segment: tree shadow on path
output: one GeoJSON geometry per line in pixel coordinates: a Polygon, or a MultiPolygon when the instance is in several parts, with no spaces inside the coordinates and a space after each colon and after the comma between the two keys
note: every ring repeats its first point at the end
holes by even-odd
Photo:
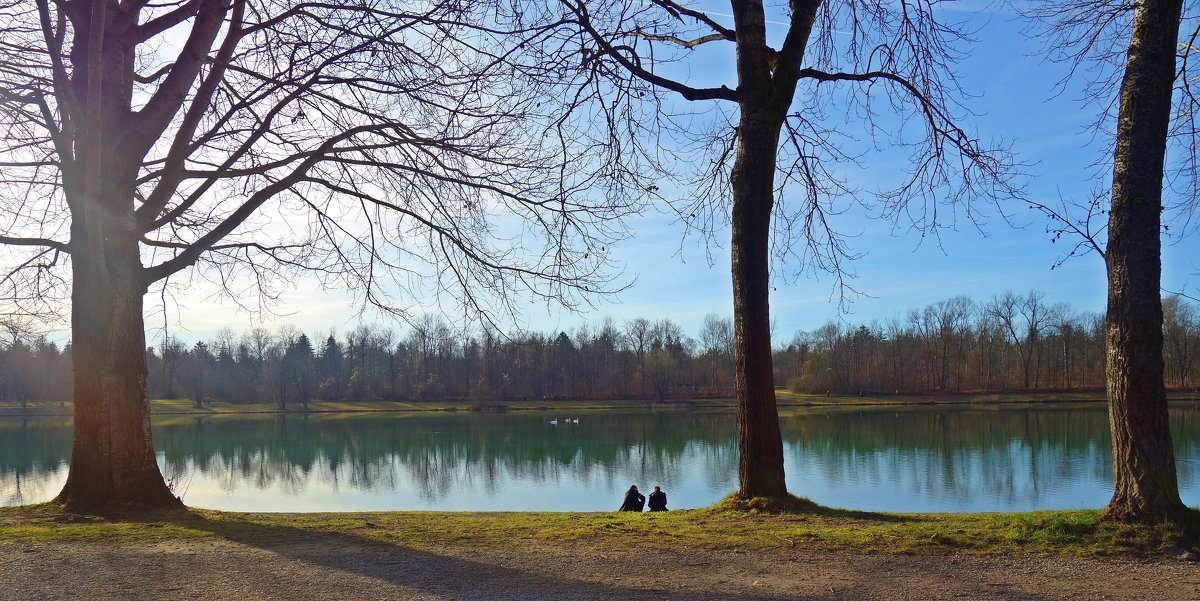
{"type": "MultiPolygon", "coordinates": [[[[533,601],[593,601],[617,599],[632,601],[674,599],[702,601],[828,601],[854,599],[888,599],[887,586],[871,568],[845,571],[853,578],[841,580],[837,588],[785,593],[752,590],[753,574],[744,574],[746,584],[721,583],[721,590],[701,590],[702,583],[694,582],[688,590],[680,590],[670,583],[656,582],[653,570],[631,569],[625,575],[618,564],[599,580],[618,579],[626,582],[600,582],[587,578],[581,565],[539,566],[538,562],[513,556],[518,552],[507,550],[487,555],[487,559],[469,559],[406,546],[405,541],[385,542],[350,533],[313,530],[283,525],[269,525],[234,519],[211,520],[195,514],[183,514],[167,520],[183,527],[209,532],[223,539],[297,561],[348,574],[372,579],[394,587],[394,597],[405,598],[494,599],[533,601]],[[750,590],[736,591],[740,585],[750,590]]],[[[1009,591],[992,591],[988,598],[1037,600],[1050,598],[1009,591]]],[[[798,590],[801,574],[808,568],[801,562],[788,566],[763,564],[762,568],[782,572],[795,569],[798,590]]],[[[539,551],[533,547],[526,552],[535,558],[539,551]]],[[[560,559],[552,554],[547,556],[548,563],[560,559]]],[[[664,569],[673,569],[674,564],[663,564],[664,569]]],[[[711,562],[721,561],[711,556],[705,558],[711,562]]]]}

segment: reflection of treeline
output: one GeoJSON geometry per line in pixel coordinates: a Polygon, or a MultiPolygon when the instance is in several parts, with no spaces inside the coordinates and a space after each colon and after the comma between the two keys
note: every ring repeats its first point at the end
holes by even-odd
{"type": "MultiPolygon", "coordinates": [[[[783,416],[782,430],[785,442],[797,444],[823,444],[838,452],[872,452],[882,448],[931,448],[976,449],[1004,447],[1016,441],[1031,445],[1052,445],[1071,451],[1097,446],[1107,454],[1111,443],[1105,408],[1051,407],[987,410],[965,407],[960,409],[946,408],[933,411],[922,409],[852,411],[783,416]]],[[[1192,445],[1200,445],[1200,411],[1183,407],[1170,409],[1170,426],[1181,455],[1191,455],[1192,445]]]]}
{"type": "Polygon", "coordinates": [[[14,474],[39,476],[54,471],[67,464],[70,457],[72,438],[72,433],[69,420],[60,418],[37,418],[17,420],[0,419],[0,481],[14,474]]]}
{"type": "MultiPolygon", "coordinates": [[[[861,479],[895,480],[906,476],[914,483],[939,483],[943,495],[958,491],[965,495],[969,489],[985,489],[996,495],[1014,490],[1012,480],[1025,481],[1031,492],[1060,480],[1070,480],[1084,475],[1099,480],[1111,480],[1111,444],[1106,411],[1102,408],[1086,409],[1072,408],[1004,409],[993,411],[970,409],[875,411],[809,414],[783,417],[783,440],[799,462],[820,458],[815,470],[831,482],[861,479]]],[[[1180,457],[1200,457],[1200,412],[1192,408],[1173,408],[1170,412],[1171,431],[1180,457]]],[[[1195,462],[1179,462],[1180,481],[1191,482],[1196,475],[1195,462]]]]}
{"type": "Polygon", "coordinates": [[[65,475],[71,450],[72,437],[69,419],[60,418],[39,418],[23,420],[0,419],[0,506],[24,504],[49,499],[57,490],[58,482],[57,477],[65,475]]]}
{"type": "MultiPolygon", "coordinates": [[[[1104,408],[1059,410],[1041,408],[1032,410],[1003,409],[995,411],[965,410],[870,411],[820,414],[785,418],[783,429],[785,442],[807,445],[825,445],[830,452],[870,453],[885,449],[939,449],[976,450],[1006,447],[1016,441],[1033,445],[1053,445],[1069,451],[1077,451],[1093,445],[1109,445],[1107,418],[1104,408]]],[[[1200,435],[1200,419],[1193,410],[1175,415],[1173,426],[1192,428],[1187,434],[1200,435]]]]}
{"type": "MultiPolygon", "coordinates": [[[[698,472],[716,480],[737,473],[733,414],[671,412],[667,413],[587,413],[574,422],[564,415],[497,414],[321,417],[316,415],[266,415],[256,418],[191,417],[157,421],[154,435],[165,473],[186,492],[189,475],[199,471],[231,492],[247,488],[299,491],[317,485],[367,491],[416,490],[427,499],[438,500],[455,491],[496,489],[515,479],[531,483],[584,484],[630,474],[643,481],[698,472]]],[[[1052,408],[995,411],[938,409],[792,413],[784,416],[781,427],[790,458],[830,483],[903,479],[914,486],[938,485],[944,494],[984,489],[1000,495],[1012,490],[1014,479],[1034,488],[1082,476],[1099,480],[1111,478],[1109,437],[1104,409],[1052,408]]],[[[0,498],[28,491],[65,468],[71,446],[70,420],[41,418],[19,421],[0,420],[0,498]]],[[[1200,457],[1200,410],[1179,408],[1171,410],[1171,425],[1180,457],[1200,457]]],[[[1180,462],[1181,481],[1194,482],[1196,462],[1180,462]]]]}
{"type": "Polygon", "coordinates": [[[732,415],[589,415],[574,424],[563,418],[551,425],[546,417],[509,415],[382,418],[376,417],[332,419],[281,416],[262,420],[213,420],[201,417],[190,423],[156,426],[156,447],[163,453],[168,476],[194,469],[223,481],[233,490],[239,486],[300,488],[312,479],[367,490],[390,490],[411,484],[396,479],[404,473],[418,489],[436,496],[440,488],[462,484],[455,479],[481,480],[486,488],[503,476],[515,476],[536,481],[556,481],[566,478],[588,480],[594,476],[626,471],[635,462],[648,473],[671,474],[695,446],[718,450],[726,472],[736,466],[732,415]]]}
{"type": "MultiPolygon", "coordinates": [[[[964,391],[1104,388],[1105,347],[1102,315],[1077,313],[1065,304],[1047,304],[1042,293],[1032,292],[1026,295],[1007,293],[979,303],[961,295],[881,322],[854,326],[831,322],[811,332],[798,333],[776,356],[776,379],[798,392],[891,392],[964,391]]],[[[1185,388],[1200,384],[1194,368],[1200,349],[1200,315],[1194,306],[1178,296],[1164,298],[1164,349],[1168,387],[1185,388]]]]}

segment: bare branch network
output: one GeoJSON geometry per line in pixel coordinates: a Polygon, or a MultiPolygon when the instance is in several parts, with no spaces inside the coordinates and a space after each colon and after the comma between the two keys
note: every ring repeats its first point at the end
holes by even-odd
{"type": "Polygon", "coordinates": [[[730,173],[738,145],[737,114],[745,114],[757,98],[767,98],[767,112],[784,119],[777,172],[772,242],[776,273],[787,276],[832,274],[839,293],[853,295],[851,260],[858,256],[851,246],[855,226],[838,217],[849,210],[890,221],[895,229],[935,238],[943,228],[976,227],[989,205],[1007,219],[1004,202],[1022,195],[1021,169],[1004,142],[988,143],[966,129],[964,119],[973,116],[955,73],[955,62],[962,57],[973,32],[952,20],[932,2],[819,1],[790,3],[765,17],[773,26],[699,9],[695,4],[668,0],[601,2],[561,0],[556,2],[524,3],[512,21],[520,25],[561,19],[561,45],[540,47],[550,60],[574,49],[575,57],[587,70],[575,72],[578,79],[593,82],[599,106],[652,105],[660,110],[652,125],[671,138],[686,162],[660,162],[663,171],[675,174],[679,193],[671,198],[677,215],[690,232],[716,246],[729,223],[730,173]],[[764,81],[738,80],[734,68],[734,53],[761,52],[769,73],[764,81]],[[761,47],[746,41],[762,34],[761,47]]]}
{"type": "MultiPolygon", "coordinates": [[[[404,316],[411,299],[437,293],[476,314],[514,313],[530,298],[577,307],[623,286],[609,257],[612,244],[625,236],[622,219],[643,208],[645,192],[626,185],[630,174],[611,168],[604,149],[575,134],[592,123],[562,114],[563,87],[549,79],[526,76],[534,68],[527,47],[544,39],[548,27],[498,28],[488,3],[381,1],[357,3],[292,2],[268,0],[185,0],[157,3],[108,0],[97,87],[105,102],[93,104],[76,39],[87,37],[93,2],[60,0],[0,2],[0,214],[0,244],[7,245],[2,295],[9,301],[62,299],[71,248],[70,216],[85,211],[83,153],[93,124],[87,111],[99,104],[105,171],[128,177],[128,214],[106,214],[142,248],[140,277],[147,288],[198,276],[220,284],[262,282],[269,297],[271,283],[303,271],[316,274],[323,285],[350,288],[365,302],[404,316]]],[[[239,287],[224,288],[236,302],[246,302],[239,287]]]]}
{"type": "MultiPolygon", "coordinates": [[[[1077,81],[1083,84],[1082,103],[1094,108],[1095,116],[1080,133],[1100,142],[1092,165],[1098,182],[1111,180],[1120,84],[1125,71],[1135,3],[1107,0],[1092,0],[1087,2],[1047,3],[1018,7],[1029,22],[1027,33],[1043,42],[1043,54],[1049,60],[1067,65],[1068,72],[1059,83],[1058,93],[1065,91],[1069,83],[1077,81]]],[[[1197,203],[1200,199],[1200,126],[1198,122],[1200,102],[1196,87],[1197,37],[1200,33],[1200,13],[1194,3],[1185,3],[1177,49],[1172,115],[1168,137],[1163,208],[1163,236],[1181,238],[1194,232],[1197,203]]],[[[1063,261],[1087,251],[1104,252],[1105,229],[1090,225],[1093,220],[1107,220],[1107,213],[1098,209],[1097,200],[1112,195],[1107,183],[1088,198],[1037,201],[1033,205],[1053,222],[1048,230],[1057,242],[1066,233],[1077,243],[1064,253],[1063,261]]]]}

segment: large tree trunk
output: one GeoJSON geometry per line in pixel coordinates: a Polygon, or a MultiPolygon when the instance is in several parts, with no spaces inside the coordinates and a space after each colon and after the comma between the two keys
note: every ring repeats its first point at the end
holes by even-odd
{"type": "Polygon", "coordinates": [[[132,96],[134,54],[132,40],[111,34],[116,20],[135,18],[120,11],[112,0],[97,0],[76,13],[77,34],[71,50],[73,92],[81,102],[83,125],[80,138],[74,149],[74,163],[63,167],[63,185],[71,212],[72,306],[72,332],[74,380],[74,441],[68,479],[57,500],[73,511],[101,511],[128,506],[181,506],[181,501],[171,494],[158,469],[151,437],[143,311],[144,282],[133,206],[134,186],[142,152],[129,148],[129,132],[123,130],[132,96]]]}
{"type": "Polygon", "coordinates": [[[177,506],[182,503],[171,494],[157,466],[151,438],[143,314],[143,293],[137,244],[128,234],[129,223],[120,223],[108,208],[121,203],[105,200],[75,214],[72,230],[73,257],[72,332],[74,379],[74,441],[69,476],[58,500],[74,511],[97,511],[129,505],[154,506],[177,506]]]}
{"type": "Polygon", "coordinates": [[[784,497],[787,493],[784,477],[783,452],[773,381],[769,309],[769,246],[774,187],[774,177],[780,121],[763,115],[764,110],[748,110],[744,106],[739,129],[739,143],[732,172],[732,263],[737,391],[739,470],[739,497],[784,497]]]}
{"type": "Polygon", "coordinates": [[[1163,169],[1175,71],[1176,48],[1181,9],[1181,0],[1144,0],[1136,5],[1126,70],[1121,88],[1108,241],[1106,256],[1109,283],[1106,328],[1109,411],[1113,447],[1115,491],[1104,515],[1113,520],[1149,522],[1168,519],[1183,509],[1178,490],[1164,385],[1160,240],[1163,169]]]}
{"type": "Polygon", "coordinates": [[[787,497],[784,473],[783,450],[774,387],[769,314],[770,237],[779,137],[794,94],[799,66],[821,0],[814,0],[801,7],[787,35],[792,44],[789,56],[781,57],[767,45],[765,13],[761,0],[736,0],[730,4],[735,22],[740,119],[737,134],[737,150],[731,174],[732,202],[732,267],[734,306],[734,345],[738,422],[739,480],[738,497],[787,497]]]}

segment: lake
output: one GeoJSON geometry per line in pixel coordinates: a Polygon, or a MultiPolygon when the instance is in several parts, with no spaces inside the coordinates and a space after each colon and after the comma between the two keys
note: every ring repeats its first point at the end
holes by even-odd
{"type": "MultiPolygon", "coordinates": [[[[737,464],[733,412],[646,411],[634,412],[396,413],[223,416],[161,416],[154,419],[154,438],[162,471],[189,506],[240,511],[477,510],[603,511],[616,509],[631,482],[644,491],[658,483],[668,494],[671,509],[709,506],[735,489],[737,464]]],[[[1111,493],[1111,455],[1104,407],[990,407],[847,410],[790,410],[781,415],[788,486],[792,492],[828,506],[899,512],[1013,511],[1103,507],[1111,493]]],[[[36,503],[55,497],[65,479],[72,441],[69,418],[0,418],[0,505],[36,503]]],[[[1188,505],[1200,506],[1200,410],[1191,406],[1170,409],[1182,497],[1188,505]]]]}

